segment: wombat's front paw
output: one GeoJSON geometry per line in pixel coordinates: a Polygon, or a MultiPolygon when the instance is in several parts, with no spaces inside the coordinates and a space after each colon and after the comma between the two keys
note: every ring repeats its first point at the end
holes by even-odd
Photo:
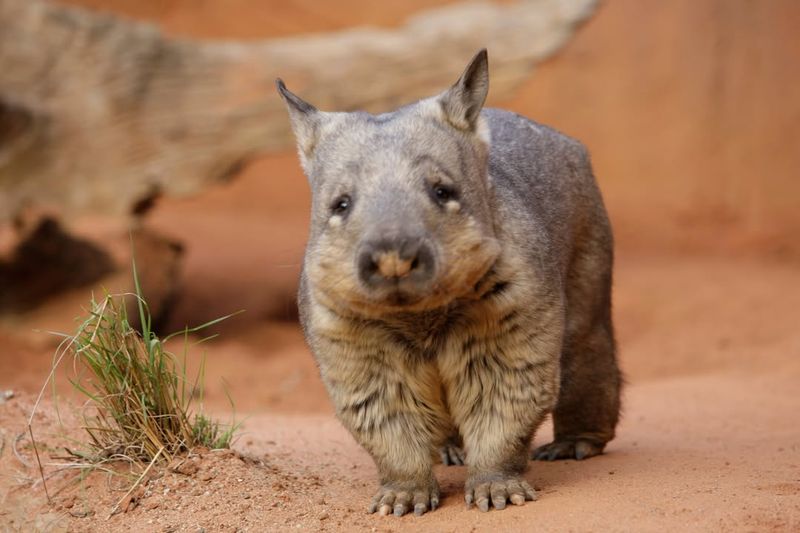
{"type": "Polygon", "coordinates": [[[480,511],[488,512],[490,501],[496,510],[504,509],[508,501],[516,505],[523,505],[526,500],[534,501],[537,497],[535,491],[524,479],[517,477],[497,477],[493,479],[484,477],[467,480],[465,499],[468,509],[475,503],[480,511]]]}
{"type": "Polygon", "coordinates": [[[586,439],[576,438],[578,439],[560,439],[539,447],[532,452],[532,458],[536,460],[542,460],[551,461],[559,459],[573,459],[582,460],[602,453],[605,445],[586,439]]]}
{"type": "Polygon", "coordinates": [[[377,512],[381,515],[387,515],[393,512],[394,516],[402,516],[413,509],[415,515],[419,516],[430,510],[435,510],[439,504],[439,487],[434,479],[431,483],[424,484],[402,483],[385,485],[380,488],[374,497],[368,510],[370,514],[377,512]]]}

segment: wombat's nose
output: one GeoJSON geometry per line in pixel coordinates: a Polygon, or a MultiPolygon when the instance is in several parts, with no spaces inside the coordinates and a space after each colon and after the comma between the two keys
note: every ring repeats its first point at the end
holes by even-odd
{"type": "Polygon", "coordinates": [[[433,255],[429,246],[420,239],[404,238],[406,239],[384,239],[367,243],[363,245],[358,258],[358,271],[361,279],[367,286],[376,286],[406,280],[416,283],[428,281],[433,276],[433,255]]]}

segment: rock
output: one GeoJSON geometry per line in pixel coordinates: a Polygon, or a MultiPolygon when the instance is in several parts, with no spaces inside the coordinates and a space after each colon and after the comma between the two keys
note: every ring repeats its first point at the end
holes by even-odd
{"type": "MultiPolygon", "coordinates": [[[[180,280],[183,261],[183,247],[170,237],[144,227],[104,243],[76,237],[67,233],[55,219],[47,219],[40,224],[44,227],[31,232],[7,258],[0,257],[0,328],[7,319],[10,326],[23,331],[30,330],[31,342],[61,342],[58,337],[44,336],[33,329],[73,334],[76,325],[74,316],[86,313],[92,296],[100,300],[107,291],[112,294],[135,293],[132,269],[134,252],[141,288],[152,317],[153,328],[157,331],[165,324],[180,289],[180,280]]],[[[130,322],[137,328],[139,321],[135,298],[128,296],[126,302],[130,322]]]]}
{"type": "Polygon", "coordinates": [[[48,216],[39,220],[35,226],[24,234],[8,259],[0,258],[0,313],[25,311],[34,307],[46,299],[66,290],[87,285],[114,271],[115,266],[109,253],[88,241],[68,234],[57,220],[48,216]]]}
{"type": "Polygon", "coordinates": [[[188,458],[182,457],[180,458],[176,458],[168,467],[171,471],[188,476],[195,474],[199,469],[198,461],[188,458]]]}

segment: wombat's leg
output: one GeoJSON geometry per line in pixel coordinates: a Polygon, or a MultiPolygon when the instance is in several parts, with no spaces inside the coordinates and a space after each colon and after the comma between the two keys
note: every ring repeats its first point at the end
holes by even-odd
{"type": "Polygon", "coordinates": [[[553,415],[554,423],[554,441],[535,450],[532,456],[538,460],[552,460],[566,458],[584,459],[602,453],[606,443],[613,438],[619,415],[621,377],[616,363],[613,336],[610,323],[596,325],[591,332],[578,342],[569,342],[562,357],[562,375],[560,396],[553,415]]]}
{"type": "Polygon", "coordinates": [[[373,336],[362,328],[357,343],[318,337],[316,350],[322,375],[341,420],[361,445],[371,454],[378,468],[381,486],[369,506],[369,511],[400,516],[411,511],[418,515],[437,508],[439,501],[439,488],[432,471],[435,450],[444,440],[451,426],[441,398],[441,389],[435,369],[431,363],[412,356],[385,337],[373,336]]]}
{"type": "Polygon", "coordinates": [[[558,403],[554,411],[554,441],[535,450],[532,457],[538,460],[552,460],[564,458],[583,459],[602,453],[606,443],[614,437],[620,409],[621,374],[617,365],[610,304],[611,278],[611,252],[596,241],[592,246],[585,247],[583,253],[574,260],[567,283],[567,326],[561,362],[561,385],[558,403]]]}
{"type": "Polygon", "coordinates": [[[457,357],[450,354],[440,365],[448,396],[448,405],[464,439],[468,472],[465,499],[469,507],[475,503],[481,511],[487,511],[490,505],[502,510],[508,501],[517,505],[535,499],[535,493],[522,476],[527,466],[530,441],[533,433],[544,417],[554,407],[556,395],[561,327],[560,310],[554,316],[536,327],[524,327],[519,321],[522,313],[509,313],[513,318],[486,332],[492,334],[481,341],[469,336],[463,342],[464,348],[457,357]]]}
{"type": "Polygon", "coordinates": [[[439,452],[442,463],[447,466],[455,465],[460,466],[465,464],[465,454],[463,450],[463,441],[460,435],[455,431],[445,442],[443,446],[440,448],[439,452]]]}

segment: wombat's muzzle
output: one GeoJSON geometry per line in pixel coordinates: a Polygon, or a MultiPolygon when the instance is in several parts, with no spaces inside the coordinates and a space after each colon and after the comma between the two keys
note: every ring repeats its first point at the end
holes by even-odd
{"type": "Polygon", "coordinates": [[[357,256],[357,267],[360,280],[369,289],[379,291],[399,292],[412,294],[427,288],[435,273],[435,258],[432,248],[424,239],[416,237],[397,237],[366,241],[361,247],[357,256]]]}

